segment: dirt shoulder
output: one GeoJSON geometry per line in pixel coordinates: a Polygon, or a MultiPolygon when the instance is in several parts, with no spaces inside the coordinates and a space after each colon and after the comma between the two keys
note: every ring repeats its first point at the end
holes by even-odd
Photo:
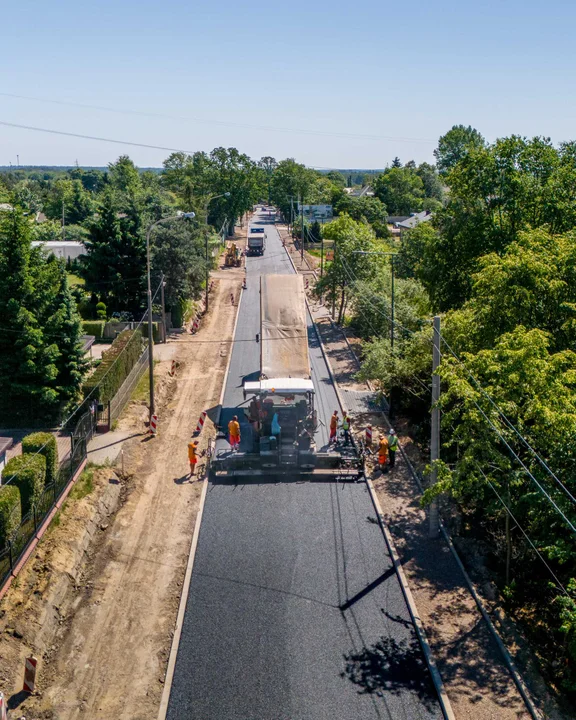
{"type": "MultiPolygon", "coordinates": [[[[497,647],[466,585],[463,576],[443,539],[431,541],[427,536],[428,525],[426,515],[420,506],[420,492],[405,462],[398,456],[395,469],[385,476],[369,462],[368,467],[388,526],[396,546],[423,625],[457,720],[526,720],[530,717],[497,647]]],[[[367,391],[367,385],[356,380],[358,366],[342,332],[330,322],[328,311],[309,293],[310,308],[323,342],[338,386],[347,391],[367,391]]],[[[379,432],[386,432],[388,427],[382,412],[352,414],[353,426],[357,432],[363,432],[367,424],[372,424],[376,443],[379,432]]],[[[299,256],[284,232],[291,255],[300,270],[299,256]]],[[[411,454],[417,454],[417,449],[408,438],[400,438],[411,454]]],[[[302,271],[306,276],[311,272],[305,262],[302,271]]],[[[547,716],[561,718],[553,711],[547,716]]]]}
{"type": "MultiPolygon", "coordinates": [[[[12,705],[18,705],[24,656],[33,651],[39,658],[38,693],[17,708],[28,718],[146,720],[157,715],[181,590],[203,482],[188,480],[187,444],[203,409],[213,418],[223,382],[236,310],[229,301],[232,292],[237,299],[245,269],[233,268],[213,272],[214,284],[209,309],[196,336],[184,333],[175,338],[173,357],[178,364],[176,378],[169,378],[170,360],[161,361],[155,368],[159,433],[155,439],[145,434],[142,421],[146,411],[145,402],[133,403],[119,424],[119,428],[134,428],[137,434],[123,445],[124,473],[102,470],[90,495],[64,510],[59,527],[51,531],[2,605],[3,633],[0,637],[0,671],[4,687],[13,689],[12,705]]],[[[208,421],[199,442],[203,451],[214,426],[208,421]]]]}

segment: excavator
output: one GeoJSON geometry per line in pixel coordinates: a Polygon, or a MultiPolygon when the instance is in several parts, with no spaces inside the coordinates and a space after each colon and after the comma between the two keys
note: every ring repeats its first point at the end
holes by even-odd
{"type": "Polygon", "coordinates": [[[233,241],[226,249],[225,259],[224,263],[225,267],[239,267],[241,264],[241,254],[239,249],[233,241]]]}

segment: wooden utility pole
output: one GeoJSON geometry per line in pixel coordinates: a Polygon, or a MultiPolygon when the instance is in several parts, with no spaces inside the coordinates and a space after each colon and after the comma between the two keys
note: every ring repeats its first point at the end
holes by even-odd
{"type": "Polygon", "coordinates": [[[165,301],[165,286],[166,284],[164,278],[164,274],[162,274],[161,279],[161,303],[162,313],[163,335],[163,343],[167,343],[167,328],[166,324],[165,301]]]}
{"type": "MultiPolygon", "coordinates": [[[[440,411],[439,407],[440,393],[440,378],[437,372],[441,360],[440,343],[440,316],[435,316],[433,322],[433,364],[432,387],[431,435],[431,450],[430,457],[432,468],[430,480],[430,486],[434,485],[437,481],[437,471],[434,465],[435,461],[439,460],[440,454],[440,411]]],[[[429,536],[432,540],[437,537],[439,530],[439,522],[438,503],[436,498],[430,505],[429,514],[429,536]]]]}

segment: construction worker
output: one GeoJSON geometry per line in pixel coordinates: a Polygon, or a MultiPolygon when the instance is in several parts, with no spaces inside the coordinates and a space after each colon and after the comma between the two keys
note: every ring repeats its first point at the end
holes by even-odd
{"type": "Polygon", "coordinates": [[[338,418],[338,412],[339,411],[335,410],[331,418],[330,423],[330,427],[329,444],[335,443],[337,438],[338,418]]]}
{"type": "Polygon", "coordinates": [[[194,476],[196,471],[196,467],[198,460],[198,454],[197,456],[198,448],[198,440],[193,440],[188,443],[188,455],[190,466],[190,477],[194,476]]]}
{"type": "Polygon", "coordinates": [[[246,278],[243,279],[243,283],[242,287],[243,289],[247,289],[247,283],[246,278]]]}
{"type": "Polygon", "coordinates": [[[239,446],[241,437],[240,432],[240,425],[238,421],[238,417],[235,415],[228,425],[229,435],[229,440],[232,451],[237,450],[239,446]]]}
{"type": "Polygon", "coordinates": [[[342,428],[344,433],[344,438],[346,443],[350,443],[351,441],[350,428],[351,430],[351,422],[349,416],[344,412],[342,424],[342,428]]]}
{"type": "Polygon", "coordinates": [[[390,468],[394,468],[395,464],[395,458],[396,452],[398,448],[398,438],[396,434],[394,429],[390,429],[388,437],[389,459],[390,468]]]}
{"type": "Polygon", "coordinates": [[[386,467],[386,462],[388,458],[389,446],[387,438],[383,435],[380,439],[378,451],[378,460],[381,470],[384,474],[386,467]]]}

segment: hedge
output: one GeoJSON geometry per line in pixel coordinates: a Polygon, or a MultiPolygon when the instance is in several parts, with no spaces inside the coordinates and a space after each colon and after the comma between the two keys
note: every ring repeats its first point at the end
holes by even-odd
{"type": "MultiPolygon", "coordinates": [[[[153,340],[155,344],[162,341],[161,331],[161,327],[159,323],[153,320],[152,326],[153,340]]],[[[140,327],[141,327],[141,332],[143,337],[147,339],[148,337],[148,322],[143,322],[140,327]]]]}
{"type": "Polygon", "coordinates": [[[106,320],[95,320],[93,321],[83,321],[82,324],[83,334],[95,336],[97,340],[101,340],[103,337],[103,333],[106,320]]]}
{"type": "Polygon", "coordinates": [[[0,486],[0,549],[6,547],[8,541],[20,525],[21,521],[21,499],[20,492],[17,486],[11,484],[9,485],[0,486]]]}
{"type": "Polygon", "coordinates": [[[110,401],[116,394],[142,353],[143,348],[142,335],[140,331],[125,330],[116,338],[109,349],[102,354],[102,361],[95,371],[84,384],[83,388],[84,396],[88,396],[92,393],[93,398],[104,404],[110,401]]]}
{"type": "Polygon", "coordinates": [[[33,455],[27,454],[13,457],[5,466],[2,476],[6,483],[10,478],[10,483],[19,489],[21,498],[21,506],[22,516],[25,516],[39,499],[45,486],[46,468],[46,459],[43,455],[37,454],[33,455]]]}
{"type": "Polygon", "coordinates": [[[46,432],[37,432],[24,437],[22,441],[22,449],[23,453],[33,454],[38,452],[46,458],[46,485],[50,485],[55,480],[58,468],[58,449],[56,437],[50,433],[46,432]]]}

